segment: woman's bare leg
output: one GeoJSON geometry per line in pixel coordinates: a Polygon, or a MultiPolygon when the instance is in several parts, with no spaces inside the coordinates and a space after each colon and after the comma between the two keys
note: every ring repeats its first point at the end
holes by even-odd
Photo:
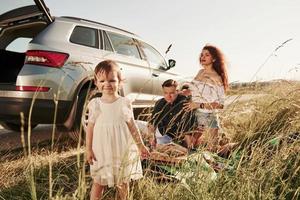
{"type": "Polygon", "coordinates": [[[196,147],[198,147],[206,144],[206,142],[204,138],[204,137],[201,136],[197,138],[194,145],[196,147]]]}
{"type": "Polygon", "coordinates": [[[186,144],[186,146],[189,150],[193,148],[194,146],[193,136],[191,135],[185,135],[184,137],[184,141],[186,144]]]}
{"type": "Polygon", "coordinates": [[[216,152],[218,148],[219,137],[218,132],[219,134],[218,130],[220,129],[216,128],[211,128],[207,130],[208,132],[208,141],[207,139],[208,149],[209,151],[216,152]]]}
{"type": "Polygon", "coordinates": [[[126,200],[128,198],[129,188],[129,184],[127,183],[123,183],[121,184],[116,187],[117,189],[117,196],[116,194],[117,199],[122,200],[126,200]]]}
{"type": "Polygon", "coordinates": [[[105,186],[101,185],[97,183],[93,182],[93,183],[90,194],[90,200],[100,200],[102,198],[103,192],[105,186]]]}
{"type": "Polygon", "coordinates": [[[226,157],[228,157],[233,150],[238,146],[238,143],[226,143],[228,144],[223,145],[218,148],[218,152],[217,152],[219,156],[226,157]]]}

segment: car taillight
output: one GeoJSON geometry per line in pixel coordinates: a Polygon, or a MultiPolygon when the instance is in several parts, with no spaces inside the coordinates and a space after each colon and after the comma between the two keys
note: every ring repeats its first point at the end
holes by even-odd
{"type": "Polygon", "coordinates": [[[65,53],[48,51],[36,50],[28,50],[26,53],[25,65],[26,64],[31,64],[42,65],[51,67],[55,67],[59,68],[62,67],[69,56],[69,55],[65,53]]]}
{"type": "Polygon", "coordinates": [[[48,87],[30,86],[16,86],[16,90],[19,91],[35,92],[46,92],[50,90],[50,88],[48,87]]]}

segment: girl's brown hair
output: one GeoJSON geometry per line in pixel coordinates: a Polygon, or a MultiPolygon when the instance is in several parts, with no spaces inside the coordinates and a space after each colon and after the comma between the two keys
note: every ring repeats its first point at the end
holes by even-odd
{"type": "Polygon", "coordinates": [[[228,86],[228,77],[227,73],[225,57],[224,56],[220,49],[219,49],[216,47],[211,45],[207,45],[203,47],[203,51],[204,50],[210,51],[209,52],[215,60],[213,63],[213,67],[216,72],[220,75],[224,86],[225,91],[227,90],[228,86]]]}
{"type": "Polygon", "coordinates": [[[114,71],[118,73],[117,74],[118,79],[120,82],[123,81],[120,68],[116,62],[112,60],[104,60],[97,65],[94,70],[94,80],[97,80],[97,76],[95,76],[99,73],[103,73],[107,76],[110,72],[114,71]]]}

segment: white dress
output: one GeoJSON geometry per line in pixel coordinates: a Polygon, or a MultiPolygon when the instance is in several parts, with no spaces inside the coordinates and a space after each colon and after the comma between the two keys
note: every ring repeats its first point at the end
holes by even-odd
{"type": "Polygon", "coordinates": [[[124,97],[120,97],[112,103],[105,103],[100,100],[100,98],[96,98],[91,100],[88,106],[89,110],[89,122],[95,123],[93,135],[92,146],[93,151],[97,160],[90,167],[91,175],[95,182],[99,183],[101,185],[108,185],[109,187],[141,178],[143,176],[140,158],[138,148],[133,139],[126,122],[133,118],[133,114],[130,101],[124,97]]]}

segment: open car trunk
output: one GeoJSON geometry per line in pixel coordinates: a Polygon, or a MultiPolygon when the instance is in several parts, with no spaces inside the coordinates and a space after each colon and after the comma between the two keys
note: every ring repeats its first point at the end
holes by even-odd
{"type": "MultiPolygon", "coordinates": [[[[27,38],[31,39],[33,38],[44,29],[47,25],[53,21],[43,1],[39,0],[30,1],[28,0],[28,5],[20,5],[21,7],[11,9],[9,8],[3,8],[9,11],[4,13],[0,13],[0,90],[7,90],[11,89],[13,85],[15,85],[17,77],[20,71],[24,64],[25,58],[25,52],[19,52],[17,44],[13,51],[8,51],[7,47],[18,38],[27,38]]],[[[12,4],[7,3],[8,6],[12,4]]],[[[8,0],[11,1],[17,1],[15,0],[8,0]]]]}
{"type": "Polygon", "coordinates": [[[0,49],[0,83],[2,86],[9,85],[14,85],[16,81],[18,74],[22,67],[24,63],[25,57],[25,53],[21,53],[8,51],[0,49]]]}
{"type": "Polygon", "coordinates": [[[20,71],[24,64],[25,58],[25,52],[20,52],[17,48],[12,51],[6,50],[6,47],[10,44],[15,40],[19,38],[33,38],[47,26],[47,24],[42,22],[32,22],[32,23],[16,27],[13,27],[7,30],[2,31],[2,33],[0,37],[1,41],[0,56],[0,85],[7,84],[15,84],[18,75],[20,71]]]}

